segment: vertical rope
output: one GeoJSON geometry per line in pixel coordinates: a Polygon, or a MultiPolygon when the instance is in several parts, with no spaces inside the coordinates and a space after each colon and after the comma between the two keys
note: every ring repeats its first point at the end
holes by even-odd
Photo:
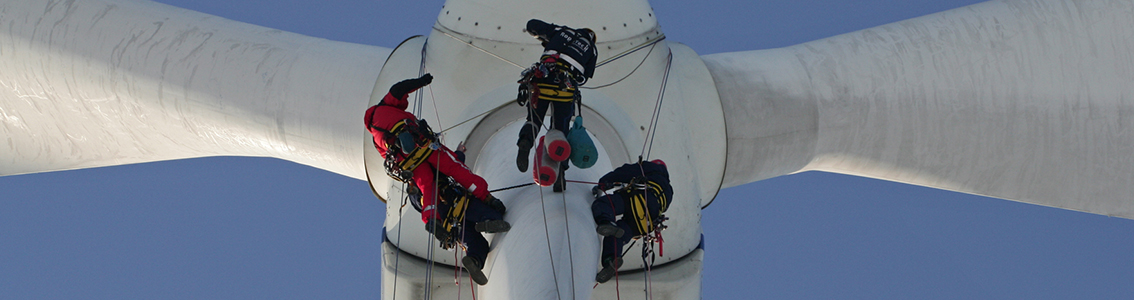
{"type": "MultiPolygon", "coordinates": [[[[394,281],[392,293],[392,298],[397,299],[396,295],[397,291],[398,272],[397,271],[399,267],[401,249],[400,251],[400,241],[402,233],[402,224],[398,224],[398,235],[396,245],[399,249],[396,250],[395,259],[395,264],[394,281]]],[[[402,182],[402,189],[403,193],[402,202],[399,208],[398,214],[399,218],[399,223],[403,222],[402,221],[402,216],[404,208],[408,201],[408,194],[405,192],[407,184],[404,182],[402,182]]]]}
{"type": "Polygon", "coordinates": [[[661,105],[664,99],[664,95],[667,85],[672,63],[672,52],[670,52],[667,59],[667,63],[663,77],[663,80],[659,90],[659,94],[650,122],[650,129],[647,135],[647,137],[643,144],[642,152],[640,153],[639,160],[641,160],[643,154],[648,158],[650,153],[646,151],[646,143],[648,140],[650,152],[652,149],[653,141],[656,136],[656,129],[658,120],[660,117],[661,105]]]}
{"type": "MultiPolygon", "coordinates": [[[[434,238],[428,238],[429,242],[427,253],[427,258],[428,264],[426,273],[425,288],[425,299],[431,299],[432,283],[433,277],[432,275],[435,264],[434,256],[436,247],[434,238]]],[[[437,220],[438,208],[437,208],[439,193],[436,191],[439,184],[439,170],[435,167],[439,165],[440,157],[438,154],[436,163],[432,166],[434,175],[434,181],[433,202],[435,207],[432,211],[432,215],[430,220],[437,220]]],[[[417,93],[414,116],[420,116],[423,106],[424,93],[419,90],[417,93]]],[[[418,77],[424,76],[426,60],[426,47],[428,42],[423,44],[421,52],[421,59],[418,77]]]]}
{"type": "Polygon", "coordinates": [[[568,212],[566,197],[566,192],[564,189],[562,200],[564,207],[565,216],[564,218],[565,228],[567,232],[568,251],[571,274],[572,299],[577,298],[574,290],[575,284],[574,276],[575,276],[573,265],[574,267],[573,258],[573,253],[571,245],[573,244],[571,241],[571,234],[569,224],[569,215],[565,213],[568,212]]]}
{"type": "Polygon", "coordinates": [[[542,211],[545,230],[545,240],[547,244],[549,256],[549,262],[551,265],[553,277],[555,284],[557,299],[561,299],[561,294],[558,283],[557,274],[555,267],[554,258],[552,248],[550,242],[550,237],[547,220],[547,216],[542,187],[539,188],[540,193],[541,213],[542,211]]]}

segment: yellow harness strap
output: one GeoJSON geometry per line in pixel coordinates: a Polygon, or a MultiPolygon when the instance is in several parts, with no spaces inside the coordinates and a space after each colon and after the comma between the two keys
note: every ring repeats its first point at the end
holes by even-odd
{"type": "Polygon", "coordinates": [[[660,207],[660,212],[663,212],[667,211],[668,202],[660,184],[656,183],[652,181],[647,182],[647,186],[653,193],[658,199],[660,207]]]}
{"type": "Polygon", "coordinates": [[[644,234],[651,232],[655,229],[654,216],[650,215],[646,199],[646,194],[649,193],[651,197],[656,197],[660,206],[659,212],[665,212],[669,203],[664,194],[661,185],[649,180],[646,185],[647,187],[645,191],[635,192],[630,192],[630,211],[634,221],[633,221],[639,233],[644,234]]]}
{"type": "Polygon", "coordinates": [[[560,102],[572,102],[578,90],[574,87],[569,87],[566,89],[560,89],[560,86],[555,84],[540,83],[536,83],[536,89],[538,92],[538,96],[540,100],[560,102]]]}
{"type": "Polygon", "coordinates": [[[456,199],[451,199],[451,206],[448,213],[443,217],[443,225],[448,230],[452,230],[452,227],[463,222],[465,216],[465,212],[468,204],[469,198],[467,192],[456,199]]]}
{"type": "MultiPolygon", "coordinates": [[[[569,102],[574,101],[575,94],[578,93],[578,87],[570,86],[565,89],[561,89],[560,85],[556,84],[542,83],[535,83],[535,88],[538,92],[538,97],[540,100],[561,102],[569,102]]],[[[571,66],[560,61],[557,56],[551,56],[545,55],[541,57],[541,61],[546,63],[554,60],[553,67],[549,68],[548,72],[557,73],[562,77],[570,77],[569,73],[572,68],[571,66]]],[[[558,76],[551,74],[544,74],[545,77],[558,76]]]]}
{"type": "MultiPolygon", "coordinates": [[[[431,146],[417,146],[407,157],[397,164],[400,168],[406,171],[412,172],[430,156],[434,150],[431,146]]],[[[404,119],[392,125],[390,132],[395,135],[405,128],[406,123],[404,119]]]]}
{"type": "Polygon", "coordinates": [[[634,224],[638,230],[639,233],[643,234],[651,232],[655,226],[652,223],[653,219],[650,215],[647,204],[643,193],[633,193],[630,197],[630,209],[634,219],[634,224]]]}
{"type": "Polygon", "coordinates": [[[403,160],[397,165],[404,170],[412,172],[421,164],[425,162],[426,159],[428,159],[434,150],[428,146],[418,146],[403,160]]]}

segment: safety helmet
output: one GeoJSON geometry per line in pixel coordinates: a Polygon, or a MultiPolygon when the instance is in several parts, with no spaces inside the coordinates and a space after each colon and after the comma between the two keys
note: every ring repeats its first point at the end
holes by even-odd
{"type": "Polygon", "coordinates": [[[580,31],[585,33],[588,36],[592,43],[595,43],[596,41],[596,35],[594,31],[588,28],[581,28],[580,31]]]}
{"type": "Polygon", "coordinates": [[[650,161],[652,163],[658,164],[664,167],[666,166],[665,162],[660,159],[655,159],[650,161]]]}

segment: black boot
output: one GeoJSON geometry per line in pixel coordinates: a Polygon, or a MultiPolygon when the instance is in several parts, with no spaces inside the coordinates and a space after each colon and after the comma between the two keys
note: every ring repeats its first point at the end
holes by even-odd
{"type": "Polygon", "coordinates": [[[533,140],[530,138],[526,138],[523,136],[517,141],[518,150],[517,159],[516,161],[518,169],[522,172],[527,172],[528,168],[529,161],[528,159],[529,153],[533,145],[533,140]]]}
{"type": "Polygon", "coordinates": [[[483,221],[475,224],[475,230],[486,233],[493,233],[504,232],[509,231],[511,227],[509,223],[503,220],[489,220],[487,221],[483,221]]]}
{"type": "Polygon", "coordinates": [[[565,167],[561,166],[557,180],[553,185],[553,192],[560,193],[564,191],[565,189],[566,184],[565,179],[565,167]]]}
{"type": "Polygon", "coordinates": [[[483,265],[479,260],[471,256],[467,256],[462,259],[462,263],[464,267],[468,272],[473,281],[479,285],[483,286],[483,285],[487,284],[488,280],[486,276],[482,271],[483,265]]]}
{"type": "Polygon", "coordinates": [[[608,222],[610,223],[601,224],[597,226],[596,230],[599,235],[604,237],[608,236],[612,236],[616,238],[620,238],[625,234],[624,229],[617,226],[612,222],[608,222]]]}
{"type": "Polygon", "coordinates": [[[608,281],[615,276],[615,274],[622,263],[622,259],[618,257],[612,257],[603,259],[603,267],[596,276],[596,282],[600,283],[604,283],[608,281]]]}
{"type": "Polygon", "coordinates": [[[487,196],[486,204],[491,208],[502,215],[506,213],[506,207],[503,202],[499,199],[491,195],[487,196]]]}

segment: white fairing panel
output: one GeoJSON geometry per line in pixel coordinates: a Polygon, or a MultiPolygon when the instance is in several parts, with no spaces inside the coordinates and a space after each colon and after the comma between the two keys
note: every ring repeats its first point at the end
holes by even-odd
{"type": "Polygon", "coordinates": [[[262,156],[281,158],[360,179],[364,178],[358,135],[362,130],[361,117],[374,83],[390,49],[330,41],[237,22],[148,1],[62,1],[28,0],[0,2],[0,97],[0,175],[29,173],[216,155],[262,156]]]}
{"type": "Polygon", "coordinates": [[[820,170],[895,181],[1126,218],[1134,218],[1134,96],[1134,3],[1127,1],[1040,1],[993,1],[781,49],[718,54],[703,57],[713,75],[724,106],[729,142],[725,187],[806,170],[820,170]]]}

